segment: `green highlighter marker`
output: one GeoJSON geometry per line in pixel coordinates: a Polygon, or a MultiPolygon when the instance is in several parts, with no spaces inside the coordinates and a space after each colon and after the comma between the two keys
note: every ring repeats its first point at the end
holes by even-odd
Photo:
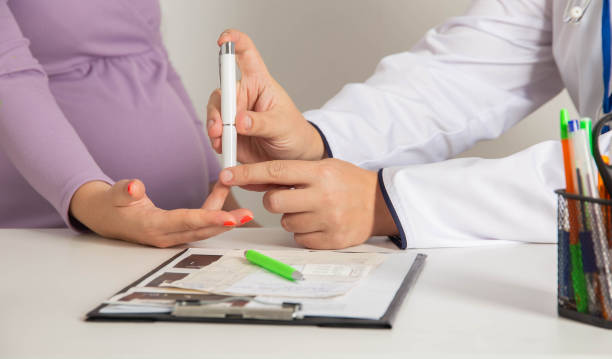
{"type": "Polygon", "coordinates": [[[580,129],[586,129],[589,140],[589,147],[592,155],[593,147],[592,126],[592,122],[590,118],[587,117],[585,118],[580,119],[580,129]]]}
{"type": "Polygon", "coordinates": [[[256,251],[252,250],[248,250],[244,252],[245,257],[248,261],[261,267],[273,273],[292,281],[299,280],[303,280],[304,278],[302,274],[294,268],[290,266],[256,251]]]}

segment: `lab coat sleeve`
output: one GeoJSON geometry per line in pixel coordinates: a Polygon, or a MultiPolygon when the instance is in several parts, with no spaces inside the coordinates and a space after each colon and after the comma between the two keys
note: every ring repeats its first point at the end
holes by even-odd
{"type": "Polygon", "coordinates": [[[558,141],[548,141],[533,146],[523,151],[502,159],[460,158],[436,163],[390,167],[380,170],[379,180],[383,193],[400,231],[400,247],[420,248],[435,247],[450,247],[493,244],[490,239],[513,241],[556,242],[556,209],[557,199],[554,190],[565,186],[563,174],[562,150],[558,141]]]}
{"type": "Polygon", "coordinates": [[[306,112],[304,116],[323,132],[334,156],[368,168],[431,162],[444,160],[464,151],[480,140],[494,138],[558,93],[563,85],[553,58],[552,45],[551,1],[535,0],[507,0],[495,1],[483,0],[475,2],[466,15],[454,18],[432,30],[410,51],[389,56],[380,62],[374,74],[365,83],[348,84],[319,110],[306,112]],[[357,138],[360,146],[353,146],[357,138]]]}
{"type": "Polygon", "coordinates": [[[475,1],[466,14],[452,19],[432,30],[410,51],[389,56],[381,61],[374,74],[365,83],[348,85],[319,110],[306,112],[304,116],[320,130],[333,156],[371,170],[383,168],[382,178],[390,209],[395,215],[403,247],[457,246],[485,242],[481,238],[554,241],[554,188],[562,185],[554,168],[558,163],[553,143],[543,144],[501,160],[461,159],[442,162],[464,151],[480,140],[495,138],[559,92],[563,87],[552,53],[552,1],[538,0],[475,1]],[[489,221],[482,225],[479,215],[489,221]]]}
{"type": "Polygon", "coordinates": [[[99,180],[114,183],[100,169],[77,134],[60,109],[49,89],[47,76],[39,63],[31,54],[28,41],[22,34],[6,0],[0,0],[0,149],[35,190],[50,202],[60,214],[67,225],[75,229],[79,224],[71,221],[69,214],[70,201],[75,191],[84,183],[95,180],[99,180]]]}

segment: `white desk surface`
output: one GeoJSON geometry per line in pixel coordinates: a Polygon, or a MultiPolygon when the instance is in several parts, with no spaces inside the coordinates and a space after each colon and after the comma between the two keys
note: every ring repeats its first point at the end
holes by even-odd
{"type": "MultiPolygon", "coordinates": [[[[418,250],[429,255],[420,278],[403,303],[392,330],[319,328],[315,327],[185,323],[84,322],[84,315],[104,300],[176,253],[179,249],[156,249],[98,237],[93,235],[79,236],[62,229],[28,230],[24,229],[2,229],[0,233],[0,270],[2,281],[0,288],[0,358],[196,358],[330,358],[334,357],[369,358],[394,357],[449,357],[557,357],[563,353],[569,357],[612,356],[612,332],[558,317],[556,313],[556,246],[530,244],[502,245],[477,248],[418,250]]],[[[191,245],[214,248],[278,248],[295,247],[290,235],[277,228],[240,229],[191,245]]],[[[385,239],[376,239],[361,248],[365,250],[393,250],[393,245],[385,239]]]]}

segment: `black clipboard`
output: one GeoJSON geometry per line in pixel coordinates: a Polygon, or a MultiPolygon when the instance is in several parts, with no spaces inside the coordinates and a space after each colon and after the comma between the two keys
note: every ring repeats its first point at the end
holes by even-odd
{"type": "MultiPolygon", "coordinates": [[[[301,325],[327,327],[366,328],[391,329],[400,306],[409,291],[414,285],[424,266],[426,254],[417,254],[409,270],[383,316],[378,319],[364,319],[340,317],[329,317],[307,316],[290,320],[281,320],[248,318],[232,315],[220,317],[177,316],[169,313],[103,313],[99,311],[108,304],[102,304],[86,314],[86,321],[159,321],[182,322],[198,322],[217,323],[285,325],[301,325]]],[[[180,256],[189,249],[185,249],[169,259],[120,291],[116,294],[124,293],[161,269],[180,256]]]]}

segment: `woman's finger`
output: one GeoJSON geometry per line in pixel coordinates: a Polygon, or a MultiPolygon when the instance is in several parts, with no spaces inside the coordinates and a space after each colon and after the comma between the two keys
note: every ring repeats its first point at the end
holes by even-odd
{"type": "Polygon", "coordinates": [[[158,232],[163,233],[171,233],[196,230],[208,227],[233,227],[239,222],[231,213],[219,210],[215,211],[200,209],[175,209],[177,210],[165,211],[160,215],[156,224],[158,232]]]}
{"type": "MultiPolygon", "coordinates": [[[[230,212],[222,212],[225,214],[229,214],[230,216],[224,219],[230,218],[232,219],[219,224],[220,220],[214,225],[204,227],[196,229],[189,229],[181,231],[177,231],[165,234],[157,238],[153,239],[148,244],[158,247],[167,247],[174,246],[195,241],[203,240],[230,230],[236,226],[248,223],[254,218],[252,212],[246,209],[238,209],[230,212]]],[[[187,228],[195,223],[191,223],[183,228],[187,228]]],[[[216,215],[216,212],[210,212],[211,216],[216,215]]]]}
{"type": "Polygon", "coordinates": [[[230,192],[230,188],[224,185],[219,181],[217,181],[202,207],[202,209],[211,210],[211,211],[218,210],[222,209],[226,199],[230,192]]]}
{"type": "Polygon", "coordinates": [[[131,180],[122,180],[117,182],[112,186],[110,190],[111,198],[111,203],[115,206],[123,207],[124,206],[128,206],[144,198],[146,194],[146,190],[145,186],[143,182],[137,179],[131,180]]]}
{"type": "Polygon", "coordinates": [[[231,227],[207,227],[196,230],[191,230],[167,234],[155,239],[148,244],[158,247],[164,248],[206,239],[218,235],[231,229],[231,227]]]}
{"type": "Polygon", "coordinates": [[[247,209],[241,208],[242,209],[238,209],[230,211],[230,212],[234,217],[238,226],[245,224],[253,220],[254,217],[253,212],[247,209]]]}

